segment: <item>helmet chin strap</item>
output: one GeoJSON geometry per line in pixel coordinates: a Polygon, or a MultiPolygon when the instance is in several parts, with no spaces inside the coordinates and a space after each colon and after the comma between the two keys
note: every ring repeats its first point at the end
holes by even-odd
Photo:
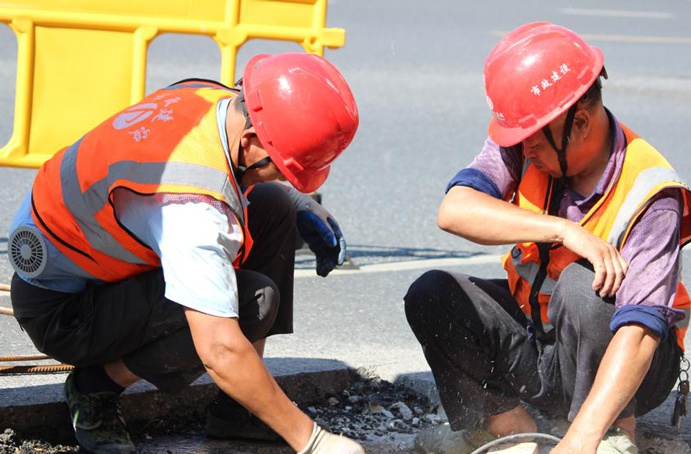
{"type": "Polygon", "coordinates": [[[575,115],[577,108],[577,104],[575,104],[569,108],[565,121],[563,130],[561,147],[557,147],[552,134],[549,124],[543,127],[542,130],[548,141],[557,154],[562,175],[561,179],[565,181],[567,174],[567,170],[566,149],[569,143],[569,139],[573,124],[575,115]]]}
{"type": "MultiPolygon", "coordinates": [[[[267,156],[257,161],[249,166],[244,166],[238,162],[237,166],[234,170],[234,174],[237,182],[242,184],[242,180],[244,176],[247,171],[263,167],[268,165],[272,162],[271,158],[267,156]]],[[[238,147],[238,160],[239,162],[243,150],[241,144],[238,147]]]]}
{"type": "MultiPolygon", "coordinates": [[[[241,184],[244,176],[247,171],[263,167],[270,164],[272,162],[270,157],[266,157],[257,161],[249,166],[245,166],[240,162],[243,158],[243,148],[241,143],[242,137],[238,144],[238,164],[234,170],[234,175],[237,182],[241,184]]],[[[242,89],[236,98],[235,102],[239,102],[246,121],[243,131],[248,129],[253,126],[247,111],[247,107],[245,103],[244,93],[242,89]]],[[[237,85],[241,85],[241,81],[239,81],[237,85]]]]}
{"type": "MultiPolygon", "coordinates": [[[[563,130],[561,147],[557,147],[548,124],[542,128],[544,134],[550,144],[557,154],[562,174],[560,179],[549,178],[551,188],[548,201],[546,208],[547,214],[554,215],[558,215],[560,205],[566,185],[566,175],[567,169],[566,152],[577,106],[574,104],[567,113],[563,130]]],[[[550,251],[553,245],[552,243],[540,242],[537,243],[540,261],[540,265],[538,270],[533,279],[531,291],[529,297],[529,301],[532,313],[531,317],[534,326],[537,331],[538,338],[545,342],[554,337],[554,330],[546,332],[542,323],[540,312],[540,305],[538,299],[538,291],[541,287],[547,275],[547,269],[550,259],[550,251]]]]}

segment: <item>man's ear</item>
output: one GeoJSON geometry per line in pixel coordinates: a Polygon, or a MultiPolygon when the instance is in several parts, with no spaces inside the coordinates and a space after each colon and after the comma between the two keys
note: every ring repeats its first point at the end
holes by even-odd
{"type": "Polygon", "coordinates": [[[592,123],[592,119],[590,113],[585,109],[580,108],[576,111],[573,122],[572,131],[577,131],[581,138],[586,138],[589,134],[592,123]]]}
{"type": "Polygon", "coordinates": [[[253,126],[244,130],[243,131],[240,138],[241,145],[243,149],[248,149],[250,145],[252,138],[256,137],[256,132],[253,126]]]}

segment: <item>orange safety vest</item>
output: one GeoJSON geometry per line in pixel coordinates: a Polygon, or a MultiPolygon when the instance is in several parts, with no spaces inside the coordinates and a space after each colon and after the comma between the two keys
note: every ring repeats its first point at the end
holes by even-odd
{"type": "MultiPolygon", "coordinates": [[[[614,245],[620,252],[631,230],[654,196],[660,191],[667,188],[678,188],[682,191],[684,204],[681,229],[680,248],[691,240],[691,192],[664,157],[644,140],[622,125],[628,145],[620,175],[611,184],[601,198],[580,221],[580,225],[590,232],[614,245]]],[[[525,314],[530,318],[532,313],[530,298],[533,283],[541,264],[538,247],[534,242],[516,244],[503,258],[503,265],[508,274],[509,286],[514,297],[525,314]]],[[[533,212],[547,214],[554,181],[550,176],[527,163],[513,201],[518,206],[533,212]]],[[[552,291],[562,270],[571,263],[581,258],[562,245],[555,245],[550,249],[546,276],[537,294],[541,321],[546,328],[550,326],[547,310],[552,291]]],[[[681,280],[677,287],[673,308],[683,310],[687,316],[677,324],[678,343],[683,348],[683,340],[688,324],[691,301],[681,280]]]]}
{"type": "Polygon", "coordinates": [[[218,83],[200,80],[188,80],[156,91],[137,104],[118,113],[99,125],[72,145],[60,151],[40,168],[32,188],[32,218],[38,227],[66,257],[96,278],[108,282],[115,282],[160,266],[160,259],[152,249],[142,243],[121,226],[113,209],[112,194],[115,189],[125,188],[139,194],[149,195],[161,193],[209,196],[227,205],[243,229],[243,246],[234,263],[235,267],[248,254],[252,241],[246,226],[246,210],[242,194],[234,177],[218,131],[217,104],[222,99],[235,97],[238,93],[218,83]]]}

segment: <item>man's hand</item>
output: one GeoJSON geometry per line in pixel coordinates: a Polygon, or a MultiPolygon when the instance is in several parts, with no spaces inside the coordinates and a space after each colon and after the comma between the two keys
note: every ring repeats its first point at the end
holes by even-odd
{"type": "Polygon", "coordinates": [[[346,242],[337,222],[329,212],[319,203],[307,195],[301,193],[293,188],[289,188],[288,194],[297,211],[297,226],[299,234],[316,256],[316,271],[319,276],[326,277],[336,266],[344,263],[346,252],[346,242]]]}
{"type": "Polygon", "coordinates": [[[628,264],[614,246],[594,235],[578,224],[569,222],[564,234],[563,245],[573,252],[586,259],[593,265],[595,276],[591,287],[603,298],[614,296],[621,284],[628,270],[628,264]]]}
{"type": "Polygon", "coordinates": [[[312,435],[306,447],[301,450],[298,454],[365,454],[364,448],[356,442],[346,437],[334,435],[324,430],[315,423],[312,435]]]}

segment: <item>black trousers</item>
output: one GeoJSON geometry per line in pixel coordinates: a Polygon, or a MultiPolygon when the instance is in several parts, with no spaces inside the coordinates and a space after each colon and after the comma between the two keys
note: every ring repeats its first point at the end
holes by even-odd
{"type": "MultiPolygon", "coordinates": [[[[91,285],[81,294],[69,294],[42,289],[28,284],[15,274],[11,287],[11,297],[15,316],[38,350],[60,361],[80,367],[100,365],[122,358],[131,371],[165,391],[174,392],[189,384],[203,373],[205,369],[196,353],[182,305],[164,298],[165,284],[161,270],[156,270],[115,283],[91,285]]],[[[291,333],[293,329],[293,283],[295,252],[296,218],[295,209],[283,190],[275,184],[265,183],[256,186],[249,194],[248,218],[254,246],[240,269],[236,270],[240,305],[239,322],[244,334],[252,342],[274,334],[291,333]]]]}
{"type": "MultiPolygon", "coordinates": [[[[550,300],[549,315],[555,330],[554,339],[545,345],[537,341],[527,319],[511,295],[506,280],[488,280],[438,270],[426,272],[412,284],[404,299],[407,319],[422,348],[434,376],[441,400],[453,431],[482,425],[486,417],[508,411],[525,401],[556,416],[574,419],[591,388],[599,365],[612,336],[609,323],[614,312],[614,305],[600,298],[591,288],[594,272],[576,262],[563,270],[550,300]]],[[[681,350],[677,344],[675,329],[671,329],[656,351],[651,367],[636,395],[619,416],[641,415],[657,407],[666,399],[678,376],[681,350]]]]}

